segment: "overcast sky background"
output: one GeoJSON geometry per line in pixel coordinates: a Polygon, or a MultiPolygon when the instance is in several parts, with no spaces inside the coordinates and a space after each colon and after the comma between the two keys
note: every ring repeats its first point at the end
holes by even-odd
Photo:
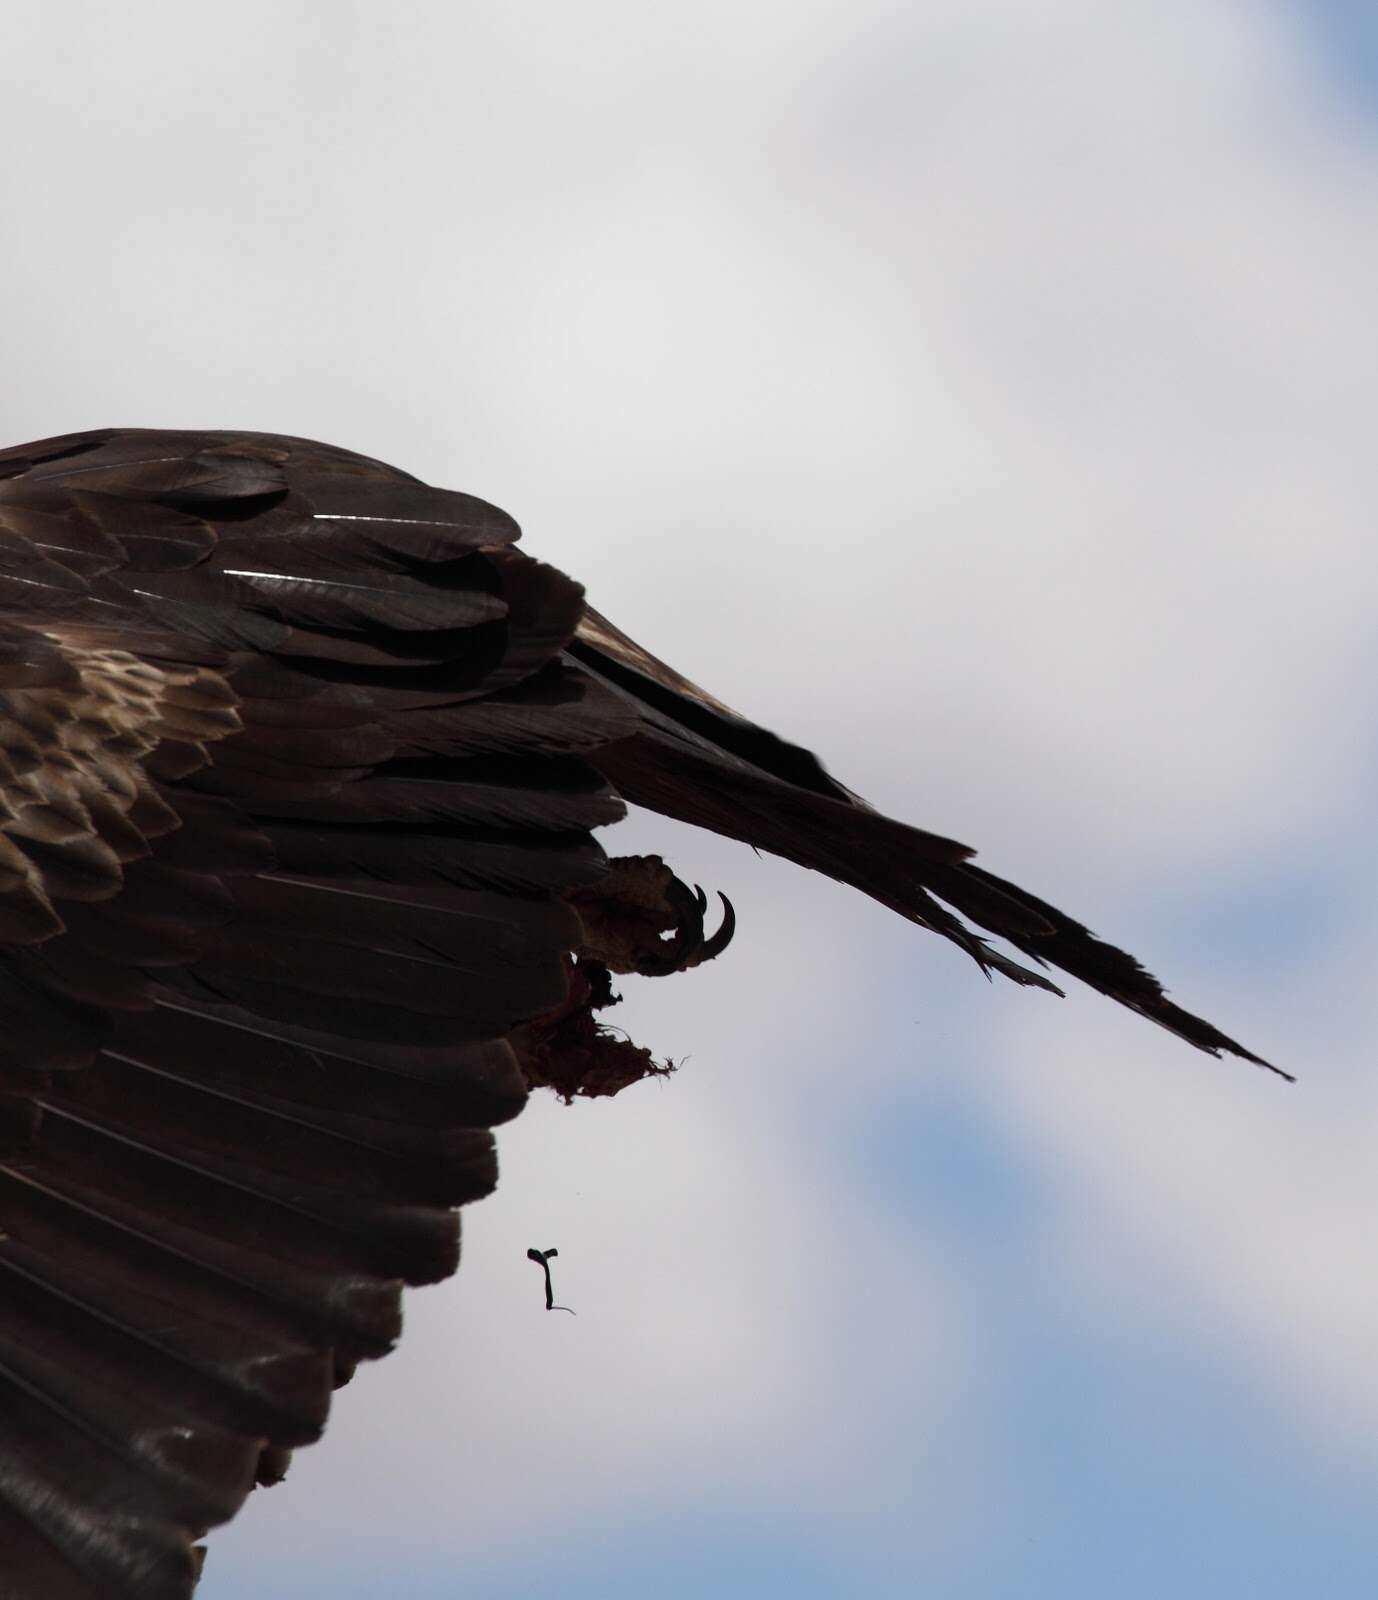
{"type": "Polygon", "coordinates": [[[1248,1597],[1378,1594],[1378,1206],[1374,852],[1378,461],[1378,26],[1367,0],[928,0],[924,3],[160,4],[6,3],[0,69],[5,248],[0,254],[0,435],[5,443],[106,424],[261,428],[331,439],[510,508],[533,551],[583,579],[598,607],[730,703],[809,747],[874,804],[980,847],[983,859],[1139,953],[1183,1001],[1301,1076],[1299,1087],[1202,1056],[1080,988],[1066,1001],[987,984],[962,956],[844,889],[736,846],[643,817],[607,840],[612,850],[661,849],[687,879],[729,890],[742,922],[736,947],[712,968],[628,991],[621,1023],[684,1068],[607,1104],[536,1103],[501,1136],[502,1187],[466,1217],[466,1263],[454,1283],[411,1296],[404,1345],[342,1394],[328,1437],[212,1541],[204,1600],[751,1596],[1248,1597]],[[558,1246],[556,1290],[579,1316],[546,1316],[527,1246],[558,1246]]]}

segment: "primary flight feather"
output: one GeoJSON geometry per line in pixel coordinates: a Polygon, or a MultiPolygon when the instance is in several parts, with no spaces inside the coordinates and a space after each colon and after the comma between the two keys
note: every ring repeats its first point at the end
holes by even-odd
{"type": "Polygon", "coordinates": [[[0,451],[0,1591],[11,1600],[185,1600],[197,1581],[197,1540],[322,1431],[332,1390],[398,1337],[401,1286],[443,1279],[458,1264],[458,1208],[494,1185],[493,1127],[518,1113],[530,1086],[607,1095],[658,1069],[652,1056],[599,1024],[614,973],[679,971],[718,954],[733,934],[730,902],[710,935],[705,902],[654,856],[609,861],[592,834],[632,802],[745,841],[847,882],[962,948],[988,972],[1049,989],[1048,966],[1070,973],[1206,1051],[1268,1064],[1166,996],[1140,964],[1047,903],[972,864],[967,847],[883,817],[829,777],[815,758],[747,721],[651,655],[586,605],[577,583],[514,549],[518,528],[497,508],[342,449],[265,433],[102,430],[0,451]],[[1034,966],[997,949],[969,924],[1003,940],[1034,966]]]}

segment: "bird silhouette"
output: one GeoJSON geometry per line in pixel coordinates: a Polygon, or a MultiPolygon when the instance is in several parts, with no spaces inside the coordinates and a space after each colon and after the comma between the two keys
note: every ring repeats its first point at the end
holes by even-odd
{"type": "Polygon", "coordinates": [[[609,860],[593,834],[634,802],[830,874],[962,948],[985,972],[1047,990],[1058,967],[1201,1049],[1268,1063],[1171,1001],[1139,963],[1043,900],[974,865],[965,845],[884,817],[830,777],[815,757],[750,722],[643,649],[589,606],[577,582],[516,550],[517,525],[485,501],[428,486],[376,460],[310,441],[257,433],[103,430],[0,451],[0,1525],[0,1591],[10,1600],[185,1600],[197,1580],[200,1538],[322,1432],[332,1391],[398,1338],[401,1286],[444,1279],[458,1264],[458,1207],[490,1192],[496,1173],[492,1133],[541,1085],[569,1098],[614,1094],[665,1066],[600,1020],[618,975],[681,973],[723,952],[736,925],[729,900],[709,932],[706,895],[653,855],[609,860]]]}

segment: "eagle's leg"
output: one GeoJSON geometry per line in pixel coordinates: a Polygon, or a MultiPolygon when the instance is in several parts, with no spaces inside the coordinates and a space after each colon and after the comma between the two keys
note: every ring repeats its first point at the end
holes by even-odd
{"type": "Polygon", "coordinates": [[[703,917],[707,902],[701,889],[690,890],[657,856],[615,858],[598,886],[568,896],[582,924],[582,946],[569,957],[569,988],[564,1003],[519,1030],[511,1039],[530,1087],[551,1087],[564,1098],[609,1096],[648,1076],[666,1076],[675,1069],[597,1020],[594,1013],[620,1001],[612,986],[612,973],[660,976],[688,969],[721,953],[735,931],[735,913],[724,895],[722,926],[710,937],[705,937],[703,917]]]}

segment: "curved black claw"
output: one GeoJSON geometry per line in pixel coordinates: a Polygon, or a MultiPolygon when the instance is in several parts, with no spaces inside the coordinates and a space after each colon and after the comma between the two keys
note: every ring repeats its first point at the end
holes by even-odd
{"type": "Polygon", "coordinates": [[[703,915],[707,904],[706,896],[696,885],[693,896],[682,881],[672,876],[664,894],[666,904],[677,915],[672,938],[660,941],[654,951],[644,949],[639,952],[635,970],[642,976],[663,976],[680,971],[692,963],[694,954],[704,943],[703,915]]]}
{"type": "Polygon", "coordinates": [[[685,884],[658,856],[614,858],[601,882],[568,897],[580,916],[583,937],[577,955],[602,964],[608,971],[654,977],[682,971],[714,958],[728,945],[735,929],[735,913],[726,895],[718,894],[723,906],[723,922],[711,938],[706,937],[704,922],[709,898],[701,886],[685,884]]]}
{"type": "Polygon", "coordinates": [[[696,966],[721,954],[731,942],[736,930],[736,914],[731,902],[725,894],[718,890],[718,895],[723,907],[723,919],[717,931],[709,938],[703,941],[684,964],[686,968],[696,966]]]}

